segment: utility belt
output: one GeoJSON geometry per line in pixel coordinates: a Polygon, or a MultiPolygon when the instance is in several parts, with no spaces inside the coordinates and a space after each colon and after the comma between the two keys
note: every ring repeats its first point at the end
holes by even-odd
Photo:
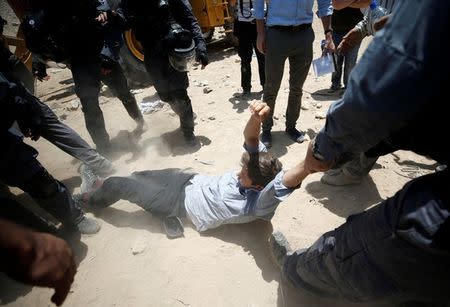
{"type": "Polygon", "coordinates": [[[287,31],[296,32],[305,30],[311,28],[311,24],[309,22],[308,24],[292,25],[286,25],[288,26],[281,25],[277,25],[269,26],[269,28],[271,28],[276,29],[282,31],[287,31]]]}

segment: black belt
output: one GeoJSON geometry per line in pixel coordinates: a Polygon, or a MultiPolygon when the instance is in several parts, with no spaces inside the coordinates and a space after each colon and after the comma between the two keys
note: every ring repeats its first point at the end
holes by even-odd
{"type": "Polygon", "coordinates": [[[290,25],[286,26],[282,25],[278,25],[270,26],[270,28],[272,28],[285,31],[292,31],[292,32],[305,30],[311,28],[311,24],[302,24],[298,25],[290,25]]]}

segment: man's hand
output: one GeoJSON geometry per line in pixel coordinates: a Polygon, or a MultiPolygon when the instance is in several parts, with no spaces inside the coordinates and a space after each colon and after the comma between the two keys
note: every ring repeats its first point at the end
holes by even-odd
{"type": "Polygon", "coordinates": [[[266,50],[266,43],[265,32],[258,32],[257,37],[257,48],[260,53],[265,54],[266,50]]]}
{"type": "Polygon", "coordinates": [[[32,64],[32,71],[34,76],[40,81],[46,81],[50,79],[50,77],[47,73],[46,68],[46,64],[43,63],[38,61],[33,61],[32,64]]]}
{"type": "Polygon", "coordinates": [[[330,32],[329,31],[326,35],[324,48],[323,48],[322,52],[322,56],[323,56],[329,53],[334,53],[335,51],[335,47],[334,42],[332,38],[332,33],[330,32]]]}
{"type": "Polygon", "coordinates": [[[363,37],[357,28],[354,28],[348,32],[343,38],[341,42],[338,46],[336,50],[338,54],[345,54],[359,43],[362,41],[363,37]]]}
{"type": "Polygon", "coordinates": [[[66,242],[52,235],[33,231],[12,223],[0,219],[0,224],[3,232],[0,238],[0,245],[2,262],[1,266],[4,272],[12,278],[21,282],[32,285],[45,287],[54,288],[55,292],[51,299],[58,306],[63,303],[68,294],[76,272],[76,267],[71,249],[66,242]]]}
{"type": "Polygon", "coordinates": [[[250,104],[249,108],[252,115],[254,117],[260,121],[261,122],[262,122],[266,119],[270,112],[270,107],[265,103],[261,102],[257,102],[255,101],[250,104]]]}
{"type": "Polygon", "coordinates": [[[305,163],[305,166],[304,166],[308,173],[323,172],[327,171],[331,168],[332,164],[331,162],[325,162],[321,161],[315,157],[313,152],[314,140],[309,144],[304,163],[305,163]]]}
{"type": "Polygon", "coordinates": [[[102,25],[105,25],[106,24],[108,20],[108,16],[107,12],[102,12],[94,19],[97,21],[102,25]]]}
{"type": "Polygon", "coordinates": [[[382,29],[385,25],[389,19],[390,15],[386,15],[379,18],[374,22],[373,27],[373,28],[375,31],[376,32],[382,29]]]}

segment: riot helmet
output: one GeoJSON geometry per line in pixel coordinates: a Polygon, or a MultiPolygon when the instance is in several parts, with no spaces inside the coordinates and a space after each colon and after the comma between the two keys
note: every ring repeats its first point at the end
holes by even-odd
{"type": "Polygon", "coordinates": [[[188,71],[190,66],[195,59],[195,44],[190,31],[184,29],[180,26],[171,27],[171,28],[167,37],[166,40],[168,48],[168,55],[169,61],[171,65],[174,69],[179,71],[184,72],[188,71]]]}

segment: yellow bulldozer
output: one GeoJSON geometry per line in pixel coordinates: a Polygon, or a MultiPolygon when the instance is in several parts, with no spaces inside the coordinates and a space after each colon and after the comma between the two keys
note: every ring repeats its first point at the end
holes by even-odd
{"type": "MultiPolygon", "coordinates": [[[[217,27],[223,27],[225,34],[225,39],[233,45],[236,45],[236,39],[233,35],[234,7],[236,0],[189,0],[203,33],[206,43],[211,42],[214,32],[217,27]]],[[[132,29],[123,33],[125,44],[121,51],[122,65],[128,77],[133,85],[146,84],[144,80],[148,80],[143,63],[144,57],[142,46],[135,38],[132,29]]],[[[19,26],[16,36],[9,36],[5,35],[6,41],[10,46],[16,46],[15,53],[31,70],[31,54],[26,48],[24,40],[19,26]]],[[[26,9],[24,0],[6,0],[20,21],[23,19],[26,9]]],[[[113,9],[120,5],[120,0],[108,0],[108,2],[113,9]]]]}

